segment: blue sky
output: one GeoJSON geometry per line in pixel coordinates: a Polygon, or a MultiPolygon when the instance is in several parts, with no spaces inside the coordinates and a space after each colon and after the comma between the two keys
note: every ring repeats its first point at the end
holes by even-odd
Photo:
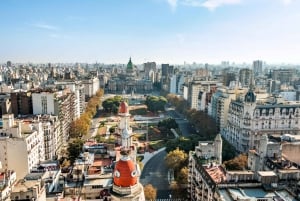
{"type": "Polygon", "coordinates": [[[220,63],[221,61],[250,62],[257,59],[261,59],[269,63],[285,62],[290,63],[300,63],[300,0],[83,0],[0,0],[0,7],[0,45],[0,63],[9,60],[16,62],[81,62],[126,63],[131,55],[135,64],[151,61],[159,63],[174,63],[181,64],[185,61],[189,63],[195,62],[204,63],[220,63]]]}

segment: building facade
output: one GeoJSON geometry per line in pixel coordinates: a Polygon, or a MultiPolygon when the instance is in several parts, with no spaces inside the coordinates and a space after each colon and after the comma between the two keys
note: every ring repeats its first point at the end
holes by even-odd
{"type": "Polygon", "coordinates": [[[20,179],[30,172],[31,169],[35,166],[41,161],[45,160],[44,147],[44,135],[42,127],[42,124],[38,122],[34,124],[26,121],[14,121],[13,114],[8,114],[2,117],[3,126],[0,130],[0,160],[4,169],[14,169],[17,174],[17,179],[20,179]]]}
{"type": "Polygon", "coordinates": [[[273,97],[263,100],[256,100],[256,94],[250,89],[246,94],[243,99],[232,101],[229,106],[227,127],[222,131],[222,135],[240,152],[246,152],[250,149],[255,149],[259,142],[261,135],[270,133],[280,135],[287,133],[294,134],[300,134],[299,114],[300,110],[300,103],[295,101],[294,102],[282,100],[280,97],[273,97]]]}

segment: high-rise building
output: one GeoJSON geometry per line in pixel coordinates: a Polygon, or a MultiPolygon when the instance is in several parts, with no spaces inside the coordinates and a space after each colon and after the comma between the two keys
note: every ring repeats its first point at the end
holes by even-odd
{"type": "Polygon", "coordinates": [[[224,86],[229,86],[231,82],[236,80],[236,76],[235,72],[230,71],[230,69],[226,68],[228,69],[223,69],[222,73],[223,83],[224,86]]]}
{"type": "Polygon", "coordinates": [[[155,73],[156,69],[156,62],[146,62],[148,63],[144,63],[144,70],[146,74],[150,72],[150,70],[153,70],[155,73]]]}
{"type": "Polygon", "coordinates": [[[277,69],[273,70],[272,74],[272,78],[273,80],[280,81],[282,83],[288,83],[288,84],[292,81],[293,81],[297,79],[297,74],[296,69],[277,69]]]}
{"type": "Polygon", "coordinates": [[[11,96],[12,112],[16,118],[19,115],[24,115],[33,114],[32,101],[32,97],[31,92],[24,92],[20,91],[22,92],[15,92],[11,93],[11,96]]]}
{"type": "Polygon", "coordinates": [[[12,66],[12,62],[11,61],[7,61],[7,67],[11,67],[12,66]]]}
{"type": "Polygon", "coordinates": [[[241,69],[239,72],[239,82],[241,83],[242,87],[250,87],[250,86],[253,82],[253,71],[251,69],[245,68],[246,69],[241,69]]]}
{"type": "Polygon", "coordinates": [[[70,125],[73,120],[75,120],[76,104],[76,99],[75,94],[68,89],[60,91],[55,91],[51,90],[37,91],[32,93],[33,114],[47,114],[59,116],[61,132],[59,136],[59,140],[66,144],[69,137],[70,125]]]}
{"type": "Polygon", "coordinates": [[[216,92],[217,86],[219,83],[216,81],[203,81],[195,80],[191,82],[190,81],[188,88],[188,103],[191,109],[202,110],[206,110],[211,99],[212,94],[216,92]]]}
{"type": "Polygon", "coordinates": [[[258,75],[262,74],[263,70],[263,62],[260,60],[256,60],[254,61],[253,62],[253,71],[254,75],[258,75]]]}
{"type": "Polygon", "coordinates": [[[161,75],[166,77],[167,75],[168,77],[168,70],[169,72],[168,68],[169,70],[169,64],[162,64],[161,67],[162,71],[161,69],[161,75]]]}

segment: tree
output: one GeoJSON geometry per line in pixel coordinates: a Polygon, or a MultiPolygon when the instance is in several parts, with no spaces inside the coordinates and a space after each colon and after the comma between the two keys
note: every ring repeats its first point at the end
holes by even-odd
{"type": "Polygon", "coordinates": [[[188,171],[189,171],[187,167],[182,167],[177,176],[176,181],[181,184],[187,184],[188,182],[188,171]]]}
{"type": "Polygon", "coordinates": [[[227,161],[232,159],[236,156],[236,152],[234,146],[230,144],[227,140],[222,137],[223,142],[222,151],[222,157],[223,161],[227,161]]]}
{"type": "Polygon", "coordinates": [[[168,129],[174,128],[173,129],[179,128],[178,127],[178,125],[175,119],[171,118],[167,118],[169,119],[165,119],[161,121],[159,121],[158,126],[159,127],[164,127],[168,129]]]}
{"type": "Polygon", "coordinates": [[[148,200],[154,200],[152,201],[156,200],[157,194],[157,189],[152,186],[151,184],[147,184],[144,188],[145,199],[148,200]]]}
{"type": "Polygon", "coordinates": [[[195,146],[199,143],[198,142],[199,137],[194,135],[193,135],[189,137],[181,137],[170,140],[166,143],[166,151],[169,152],[175,150],[177,148],[184,151],[186,153],[187,153],[192,150],[194,150],[195,146]]]}
{"type": "Polygon", "coordinates": [[[188,102],[182,97],[178,97],[177,95],[173,94],[168,94],[166,97],[169,103],[170,102],[174,107],[175,105],[176,110],[179,112],[183,114],[185,114],[185,113],[188,109],[188,102]]]}
{"type": "Polygon", "coordinates": [[[76,139],[76,140],[70,143],[69,144],[67,149],[68,153],[68,157],[70,161],[71,165],[73,165],[75,161],[78,157],[82,151],[83,147],[83,141],[80,139],[76,139]]]}
{"type": "Polygon", "coordinates": [[[187,162],[188,157],[186,153],[178,148],[174,150],[170,152],[169,152],[165,158],[166,166],[167,164],[168,168],[174,169],[175,172],[181,169],[187,162]]]}
{"type": "Polygon", "coordinates": [[[167,103],[167,99],[162,96],[147,96],[145,103],[147,106],[149,111],[153,112],[164,111],[165,104],[167,103]]]}
{"type": "Polygon", "coordinates": [[[99,106],[101,98],[103,94],[103,89],[99,89],[96,93],[96,95],[90,98],[90,99],[87,104],[85,111],[80,117],[81,118],[76,119],[70,124],[70,128],[69,133],[70,137],[75,138],[81,137],[88,134],[90,127],[91,118],[96,114],[98,106],[99,106]]]}
{"type": "Polygon", "coordinates": [[[226,168],[226,169],[231,170],[243,170],[247,168],[247,155],[245,154],[240,154],[240,155],[228,161],[225,161],[224,164],[226,168]]]}
{"type": "Polygon", "coordinates": [[[121,100],[122,102],[122,97],[120,96],[114,96],[113,98],[109,98],[104,101],[103,101],[102,105],[104,110],[107,112],[111,112],[116,113],[118,112],[118,108],[120,104],[121,100]]]}

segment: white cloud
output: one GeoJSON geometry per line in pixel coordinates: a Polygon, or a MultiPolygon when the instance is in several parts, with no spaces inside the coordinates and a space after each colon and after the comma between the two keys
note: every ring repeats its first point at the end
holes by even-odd
{"type": "Polygon", "coordinates": [[[37,24],[33,24],[31,25],[37,28],[49,30],[58,30],[58,27],[51,25],[43,23],[35,23],[37,24]]]}
{"type": "MultiPolygon", "coordinates": [[[[213,10],[218,7],[225,5],[232,5],[241,3],[242,0],[167,0],[168,3],[171,7],[174,12],[176,8],[179,4],[181,5],[195,7],[203,7],[213,10]]],[[[281,0],[284,1],[293,1],[291,0],[281,0]]]]}
{"type": "Polygon", "coordinates": [[[240,0],[207,0],[203,2],[202,5],[202,6],[207,8],[211,10],[213,10],[218,7],[225,5],[231,5],[238,4],[242,1],[240,0]]]}
{"type": "Polygon", "coordinates": [[[283,4],[287,5],[291,4],[294,0],[280,0],[284,3],[283,4]]]}
{"type": "Polygon", "coordinates": [[[167,0],[167,2],[170,6],[173,12],[174,10],[175,12],[177,5],[177,0],[167,0]]]}

